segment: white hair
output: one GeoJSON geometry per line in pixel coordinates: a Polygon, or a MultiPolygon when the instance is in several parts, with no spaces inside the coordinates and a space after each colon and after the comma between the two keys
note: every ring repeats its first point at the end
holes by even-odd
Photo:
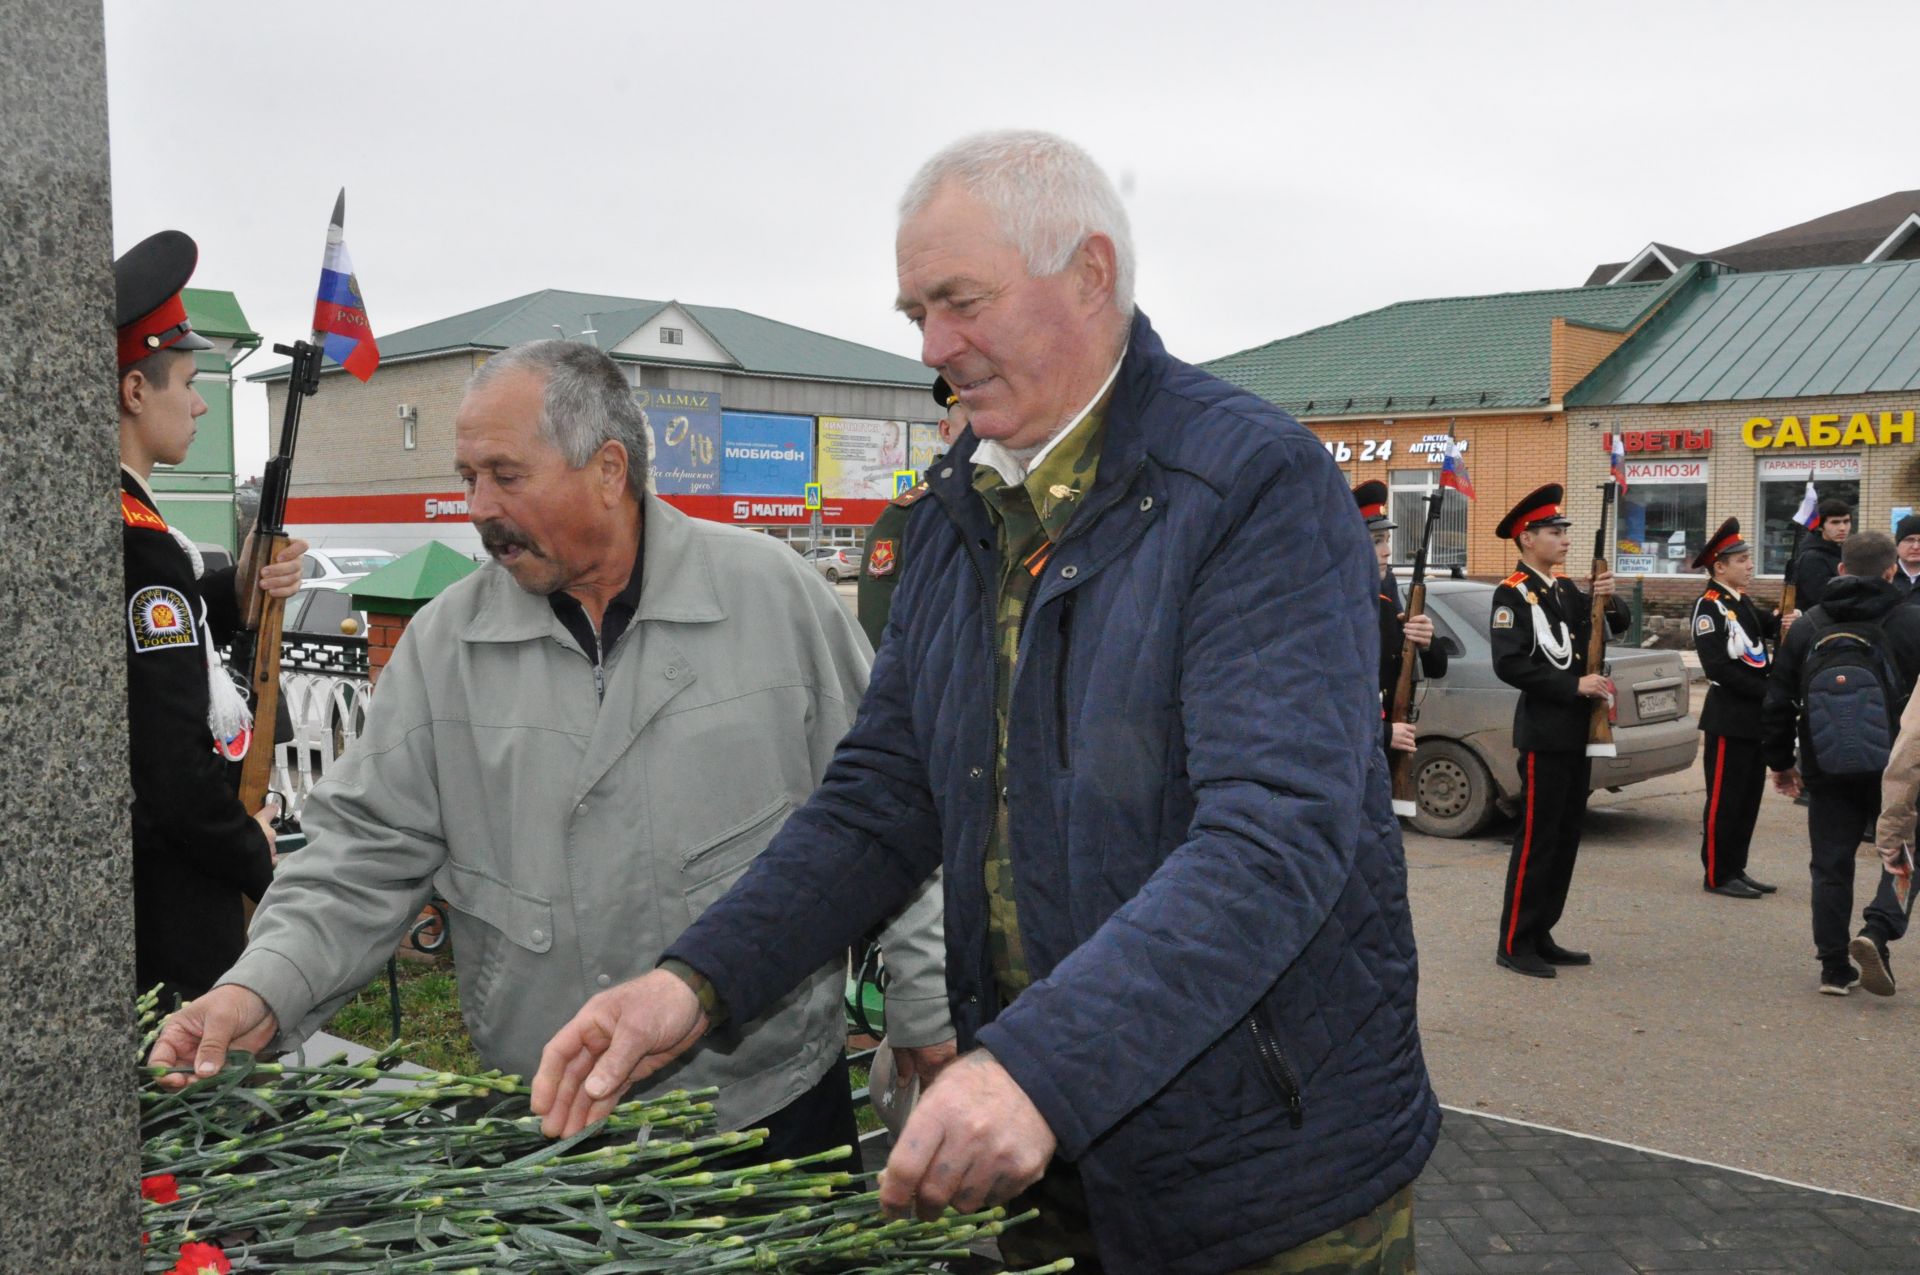
{"type": "Polygon", "coordinates": [[[902,223],[922,212],[941,188],[951,182],[993,211],[1010,243],[1020,252],[1030,276],[1045,277],[1064,271],[1088,236],[1100,233],[1112,241],[1115,253],[1114,301],[1118,310],[1132,313],[1135,265],[1127,213],[1116,189],[1086,151],[1063,138],[1037,130],[1005,130],[976,134],[949,145],[925,163],[906,188],[899,208],[902,223]]]}

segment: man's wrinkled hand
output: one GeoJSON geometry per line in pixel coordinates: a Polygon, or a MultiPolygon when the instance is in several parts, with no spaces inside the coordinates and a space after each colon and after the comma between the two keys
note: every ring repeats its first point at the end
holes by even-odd
{"type": "Polygon", "coordinates": [[[542,1132],[549,1137],[569,1137],[610,1114],[630,1087],[668,1064],[703,1036],[709,1025],[695,992],[681,979],[667,970],[656,970],[594,996],[545,1046],[531,1092],[531,1110],[542,1117],[542,1132]]]}
{"type": "Polygon", "coordinates": [[[904,1088],[916,1078],[920,1081],[923,1091],[949,1065],[958,1057],[956,1040],[950,1038],[932,1045],[915,1047],[893,1047],[894,1083],[897,1088],[904,1088]]]}
{"type": "Polygon", "coordinates": [[[257,1051],[272,1041],[279,1028],[275,1017],[259,994],[237,984],[225,984],[184,1006],[167,1019],[147,1060],[150,1066],[168,1069],[174,1073],[160,1077],[162,1087],[179,1089],[194,1079],[216,1073],[223,1067],[228,1050],[257,1051]],[[185,1074],[190,1065],[194,1075],[185,1074]]]}
{"type": "Polygon", "coordinates": [[[946,1068],[933,1086],[923,1091],[881,1178],[880,1204],[887,1215],[898,1219],[911,1211],[924,1220],[934,1220],[948,1205],[966,1214],[1009,1199],[1041,1178],[1058,1142],[1042,1115],[1005,1069],[986,1052],[975,1050],[946,1068]]]}

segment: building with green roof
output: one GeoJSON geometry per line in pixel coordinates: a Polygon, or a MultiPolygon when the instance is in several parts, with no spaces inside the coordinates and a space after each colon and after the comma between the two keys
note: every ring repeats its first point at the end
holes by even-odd
{"type": "Polygon", "coordinates": [[[1395,561],[1411,561],[1425,497],[1435,486],[1446,438],[1460,441],[1476,493],[1471,503],[1449,492],[1436,533],[1435,561],[1461,565],[1477,575],[1504,574],[1512,562],[1509,548],[1493,538],[1492,528],[1515,501],[1535,487],[1565,478],[1567,437],[1564,397],[1571,387],[1710,266],[1702,264],[1663,282],[1406,301],[1209,361],[1204,368],[1284,408],[1316,432],[1355,485],[1374,478],[1388,482],[1396,522],[1395,561]]]}
{"type": "MultiPolygon", "coordinates": [[[[912,359],[734,308],[548,289],[377,337],[381,366],[364,385],[328,363],[318,392],[305,406],[287,522],[315,542],[405,550],[430,538],[478,551],[452,470],[454,416],[468,378],[490,355],[522,342],[556,337],[591,342],[621,365],[654,426],[658,488],[666,499],[697,516],[763,527],[787,536],[812,536],[801,489],[816,476],[828,486],[821,543],[856,545],[891,491],[893,476],[933,428],[932,372],[912,359]],[[718,475],[727,437],[751,438],[743,453],[789,461],[775,477],[759,476],[751,490],[724,490],[718,475]]],[[[268,388],[271,420],[277,423],[284,408],[288,368],[284,362],[253,375],[268,388]]]]}
{"type": "Polygon", "coordinates": [[[1897,259],[1878,263],[1739,273],[1704,272],[1565,395],[1570,437],[1569,474],[1576,519],[1594,515],[1607,471],[1606,440],[1619,431],[1628,449],[1628,489],[1620,504],[1615,568],[1625,573],[1680,577],[1692,589],[1699,579],[1685,567],[1708,535],[1728,516],[1740,519],[1745,539],[1759,546],[1761,573],[1780,575],[1795,539],[1790,519],[1811,479],[1819,496],[1844,498],[1856,508],[1855,528],[1890,532],[1901,516],[1920,506],[1920,449],[1914,423],[1920,408],[1920,260],[1897,259]]]}

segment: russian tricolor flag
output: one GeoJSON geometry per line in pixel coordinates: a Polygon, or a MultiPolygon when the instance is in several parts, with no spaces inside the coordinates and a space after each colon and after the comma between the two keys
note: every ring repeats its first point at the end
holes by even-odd
{"type": "Polygon", "coordinates": [[[1461,445],[1450,437],[1443,452],[1443,465],[1438,484],[1443,488],[1453,488],[1470,500],[1474,498],[1474,492],[1468,472],[1464,462],[1461,445]]]}
{"type": "Polygon", "coordinates": [[[1616,430],[1612,435],[1610,451],[1610,475],[1622,494],[1627,491],[1628,485],[1625,464],[1624,435],[1616,430]]]}
{"type": "Polygon", "coordinates": [[[324,354],[363,382],[369,379],[379,364],[379,355],[344,238],[344,188],[338,197],[329,228],[313,321],[313,332],[324,337],[324,354]]]}
{"type": "Polygon", "coordinates": [[[1805,488],[1801,503],[1792,517],[1792,521],[1809,530],[1815,530],[1821,522],[1818,510],[1819,499],[1811,475],[1805,488]]]}

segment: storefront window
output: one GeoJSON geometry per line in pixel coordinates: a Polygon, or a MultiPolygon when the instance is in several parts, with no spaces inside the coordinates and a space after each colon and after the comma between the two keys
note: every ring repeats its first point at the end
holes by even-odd
{"type": "Polygon", "coordinates": [[[1810,477],[1819,499],[1840,498],[1858,510],[1860,489],[1860,460],[1859,456],[1765,457],[1758,461],[1759,516],[1763,531],[1759,573],[1778,576],[1785,572],[1796,529],[1792,519],[1801,502],[1810,477]]]}
{"type": "Polygon", "coordinates": [[[1663,575],[1689,572],[1689,563],[1704,545],[1707,534],[1708,462],[1701,460],[1629,462],[1626,468],[1627,488],[1618,494],[1616,509],[1615,571],[1623,575],[1663,575]]]}
{"type": "MultiPolygon", "coordinates": [[[[1394,530],[1391,561],[1394,565],[1412,565],[1428,511],[1427,498],[1438,483],[1439,469],[1437,465],[1431,469],[1389,470],[1390,514],[1397,526],[1394,530]]],[[[1457,490],[1446,489],[1427,558],[1430,567],[1441,568],[1459,565],[1464,567],[1467,561],[1467,500],[1457,490]]]]}

